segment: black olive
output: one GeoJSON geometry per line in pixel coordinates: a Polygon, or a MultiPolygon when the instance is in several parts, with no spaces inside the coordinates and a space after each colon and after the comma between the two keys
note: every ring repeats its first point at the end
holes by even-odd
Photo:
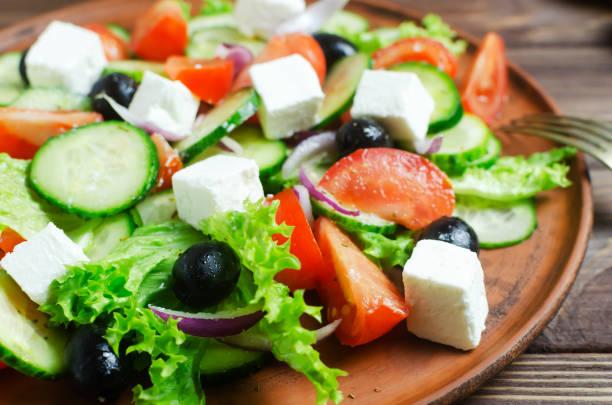
{"type": "Polygon", "coordinates": [[[22,80],[25,85],[25,86],[29,86],[30,84],[29,80],[27,76],[25,61],[27,55],[30,49],[31,48],[26,48],[28,49],[24,50],[21,56],[19,64],[19,72],[22,80]]]}
{"type": "Polygon", "coordinates": [[[74,387],[84,396],[103,402],[110,401],[117,398],[128,385],[128,368],[121,359],[117,357],[108,343],[102,336],[101,332],[93,327],[81,327],[74,333],[66,350],[65,355],[69,370],[69,374],[74,387]]]}
{"type": "Polygon", "coordinates": [[[319,44],[323,51],[326,61],[327,71],[339,60],[345,57],[350,56],[356,53],[357,49],[353,43],[337,35],[326,33],[317,33],[312,36],[319,44]]]}
{"type": "Polygon", "coordinates": [[[477,236],[471,226],[459,218],[455,217],[443,216],[425,227],[421,232],[419,236],[418,240],[429,239],[438,240],[450,243],[470,250],[478,254],[479,252],[479,244],[477,236]]]}
{"type": "Polygon", "coordinates": [[[137,84],[133,78],[121,73],[112,73],[102,77],[96,81],[91,90],[89,96],[92,102],[94,111],[101,113],[105,120],[123,120],[114,110],[107,101],[100,97],[105,94],[124,107],[128,107],[132,99],[137,88],[137,84]]]}
{"type": "Polygon", "coordinates": [[[344,124],[336,133],[335,141],[337,150],[341,157],[346,156],[359,149],[378,147],[392,147],[392,142],[388,134],[384,128],[373,119],[365,118],[356,118],[344,124]]]}
{"type": "Polygon", "coordinates": [[[173,268],[173,289],[178,299],[187,306],[197,310],[216,304],[229,295],[234,288],[238,280],[240,272],[240,260],[232,248],[227,244],[223,242],[210,241],[196,244],[192,246],[180,255],[173,268]]]}

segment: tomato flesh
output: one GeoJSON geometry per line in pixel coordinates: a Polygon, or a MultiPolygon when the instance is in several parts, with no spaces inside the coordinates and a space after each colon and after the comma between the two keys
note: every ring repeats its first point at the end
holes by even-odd
{"type": "Polygon", "coordinates": [[[183,13],[180,5],[177,1],[171,0],[161,0],[156,3],[136,20],[131,38],[131,47],[134,53],[142,59],[158,61],[164,61],[169,57],[173,55],[182,55],[188,42],[188,33],[187,22],[183,13]]]}
{"type": "Polygon", "coordinates": [[[374,60],[374,69],[384,69],[401,63],[413,61],[423,61],[435,66],[447,73],[451,78],[456,75],[458,67],[458,61],[454,56],[444,45],[437,41],[427,38],[415,37],[411,38],[402,39],[385,48],[378,50],[372,55],[374,60]]]}
{"type": "Polygon", "coordinates": [[[353,346],[364,344],[374,340],[383,335],[408,316],[409,311],[403,298],[395,286],[376,265],[372,263],[340,228],[330,220],[320,216],[315,225],[315,234],[324,258],[331,270],[322,280],[319,293],[326,307],[328,321],[343,319],[335,333],[342,344],[353,346]]]}
{"type": "Polygon", "coordinates": [[[101,24],[92,23],[83,27],[97,33],[101,40],[107,61],[112,61],[128,59],[129,55],[127,44],[107,27],[101,24]]]}
{"type": "Polygon", "coordinates": [[[26,141],[11,134],[7,133],[0,128],[0,153],[8,153],[12,158],[21,159],[31,159],[34,155],[38,149],[38,147],[33,145],[26,141]]]}
{"type": "Polygon", "coordinates": [[[461,92],[462,103],[465,110],[480,117],[485,123],[490,124],[495,121],[500,113],[507,98],[508,88],[508,74],[504,41],[498,34],[490,32],[485,37],[478,49],[474,60],[469,70],[461,92]]]}
{"type": "Polygon", "coordinates": [[[151,139],[156,146],[159,162],[159,171],[155,187],[152,189],[152,193],[172,188],[172,176],[184,167],[177,151],[169,145],[169,143],[160,135],[155,133],[151,135],[151,139]]]}
{"type": "MultiPolygon", "coordinates": [[[[325,263],[313,233],[297,197],[293,189],[287,189],[274,196],[272,200],[276,200],[280,201],[276,216],[276,222],[279,224],[283,222],[294,227],[290,240],[290,252],[299,259],[301,266],[299,270],[291,269],[286,269],[280,272],[276,275],[275,280],[286,285],[293,291],[297,289],[314,289],[318,284],[320,277],[324,272],[325,267],[325,263]]],[[[288,239],[281,235],[273,235],[273,240],[279,243],[284,243],[288,239]]]]}
{"type": "Polygon", "coordinates": [[[218,58],[210,60],[195,59],[179,56],[174,56],[167,59],[164,70],[171,79],[180,81],[198,97],[202,100],[210,104],[216,104],[231,90],[234,69],[231,61],[218,58]]]}
{"type": "Polygon", "coordinates": [[[342,205],[350,209],[357,209],[403,225],[410,229],[420,229],[444,215],[452,215],[455,201],[453,189],[446,174],[424,157],[406,151],[389,148],[372,148],[358,150],[335,163],[326,173],[319,183],[319,187],[329,193],[342,205]]]}
{"type": "Polygon", "coordinates": [[[15,231],[11,228],[7,227],[2,230],[0,234],[0,260],[8,253],[12,252],[15,246],[25,241],[25,239],[15,231]]]}

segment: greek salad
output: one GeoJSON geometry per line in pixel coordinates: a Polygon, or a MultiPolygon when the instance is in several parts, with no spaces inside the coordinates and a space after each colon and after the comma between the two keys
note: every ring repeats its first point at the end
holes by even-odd
{"type": "Polygon", "coordinates": [[[314,345],[326,337],[352,347],[370,343],[402,323],[415,336],[468,352],[479,345],[489,311],[479,250],[512,246],[530,237],[537,225],[534,195],[544,190],[569,186],[567,161],[577,152],[568,147],[526,156],[501,156],[501,143],[490,129],[507,102],[508,80],[503,40],[495,33],[486,34],[465,77],[457,77],[458,59],[467,46],[437,15],[428,15],[419,23],[407,21],[393,27],[373,28],[365,17],[343,9],[348,0],[320,0],[307,6],[303,0],[207,0],[196,11],[181,0],[159,0],[135,20],[131,31],[114,24],[77,25],[62,21],[52,21],[27,50],[0,53],[0,357],[1,365],[38,379],[70,378],[76,391],[95,401],[111,401],[130,386],[137,404],[204,404],[204,388],[253,374],[276,358],[311,380],[318,404],[342,402],[341,379],[347,373],[323,363],[314,345]],[[305,317],[315,318],[320,328],[308,329],[301,325],[305,317]],[[401,274],[401,282],[392,282],[392,273],[401,274]]]}

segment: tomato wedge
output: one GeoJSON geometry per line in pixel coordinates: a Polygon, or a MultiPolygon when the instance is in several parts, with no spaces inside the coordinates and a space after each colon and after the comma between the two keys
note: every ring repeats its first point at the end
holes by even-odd
{"type": "MultiPolygon", "coordinates": [[[[290,240],[290,252],[298,258],[301,264],[300,270],[290,269],[285,269],[276,275],[275,280],[286,285],[293,291],[297,289],[315,289],[322,274],[324,274],[325,264],[321,253],[309,224],[297,197],[293,189],[286,189],[273,197],[272,200],[277,200],[280,202],[276,217],[276,222],[279,223],[285,222],[286,224],[294,227],[290,240]]],[[[284,243],[287,239],[281,235],[274,235],[273,238],[277,243],[284,243]]]]}
{"type": "Polygon", "coordinates": [[[508,75],[504,40],[497,34],[490,31],[485,37],[478,49],[474,60],[469,70],[461,92],[462,103],[465,110],[478,116],[489,125],[498,117],[507,98],[508,86],[508,75]]]}
{"type": "Polygon", "coordinates": [[[151,139],[156,147],[159,160],[159,171],[155,187],[150,191],[153,193],[167,189],[172,188],[172,176],[184,167],[177,151],[169,145],[165,138],[158,134],[151,134],[151,139]]]}
{"type": "Polygon", "coordinates": [[[13,135],[7,133],[2,129],[0,129],[0,153],[8,153],[12,158],[21,159],[32,159],[38,148],[37,146],[33,145],[26,141],[13,135]]]}
{"type": "Polygon", "coordinates": [[[178,1],[172,0],[159,0],[149,9],[136,20],[131,38],[131,48],[136,55],[143,59],[159,61],[164,61],[170,56],[183,54],[188,41],[188,33],[187,22],[182,9],[178,1]]]}
{"type": "Polygon", "coordinates": [[[458,61],[450,51],[440,42],[428,38],[416,37],[400,40],[383,49],[378,50],[372,55],[374,60],[374,69],[384,69],[401,63],[413,61],[423,61],[435,66],[447,73],[452,78],[456,75],[458,67],[458,61]]]}
{"type": "Polygon", "coordinates": [[[95,122],[100,122],[104,119],[100,114],[93,112],[71,111],[52,111],[28,109],[10,108],[0,108],[0,134],[8,134],[23,140],[36,147],[41,146],[49,138],[60,134],[70,129],[83,125],[95,122]]]}
{"type": "Polygon", "coordinates": [[[333,195],[340,204],[350,209],[357,209],[403,225],[410,229],[419,229],[444,215],[452,215],[455,201],[453,190],[447,175],[427,159],[419,155],[401,150],[389,148],[371,148],[358,150],[336,162],[326,173],[319,183],[319,187],[333,195]]]}
{"type": "Polygon", "coordinates": [[[271,38],[264,49],[257,55],[250,65],[243,69],[234,82],[233,90],[237,90],[244,87],[252,86],[249,70],[249,66],[254,64],[261,63],[288,56],[292,54],[300,54],[313,66],[322,86],[324,81],[326,73],[326,62],[324,54],[319,44],[312,36],[299,33],[294,33],[271,38]]]}
{"type": "Polygon", "coordinates": [[[83,27],[97,33],[101,40],[107,61],[112,61],[128,59],[129,55],[127,44],[107,27],[101,24],[91,23],[83,27]]]}
{"type": "Polygon", "coordinates": [[[209,60],[195,59],[179,56],[174,56],[167,59],[164,69],[165,72],[171,79],[180,81],[198,97],[202,100],[210,104],[217,104],[229,91],[232,85],[234,67],[231,61],[219,58],[209,60]]]}
{"type": "Polygon", "coordinates": [[[319,293],[326,307],[328,321],[343,319],[335,333],[342,344],[355,346],[367,343],[383,335],[408,316],[409,311],[403,298],[395,286],[376,265],[372,263],[340,228],[330,220],[320,216],[315,225],[315,234],[324,258],[331,270],[322,280],[319,293]]]}

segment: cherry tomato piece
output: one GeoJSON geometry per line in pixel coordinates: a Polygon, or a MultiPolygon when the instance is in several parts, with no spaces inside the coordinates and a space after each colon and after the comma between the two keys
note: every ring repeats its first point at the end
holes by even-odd
{"type": "Polygon", "coordinates": [[[228,93],[232,85],[234,67],[231,61],[218,58],[211,60],[194,59],[180,56],[174,56],[167,59],[164,69],[165,72],[171,79],[180,81],[198,97],[203,101],[210,104],[216,104],[228,93]]]}
{"type": "Polygon", "coordinates": [[[124,60],[129,58],[129,54],[127,44],[107,27],[101,24],[91,23],[83,27],[97,33],[101,40],[106,57],[108,61],[124,60]]]}
{"type": "Polygon", "coordinates": [[[31,159],[34,155],[38,149],[38,147],[33,145],[26,141],[13,135],[7,133],[0,128],[0,153],[8,153],[12,158],[21,159],[31,159]]]}
{"type": "Polygon", "coordinates": [[[25,241],[25,239],[15,231],[8,227],[4,228],[0,234],[0,260],[8,253],[12,252],[15,246],[25,241]]]}
{"type": "Polygon", "coordinates": [[[183,168],[182,162],[176,150],[170,146],[168,142],[160,134],[152,134],[151,139],[155,145],[157,150],[159,161],[159,170],[156,184],[152,191],[152,193],[172,188],[172,176],[177,172],[183,168]]]}

